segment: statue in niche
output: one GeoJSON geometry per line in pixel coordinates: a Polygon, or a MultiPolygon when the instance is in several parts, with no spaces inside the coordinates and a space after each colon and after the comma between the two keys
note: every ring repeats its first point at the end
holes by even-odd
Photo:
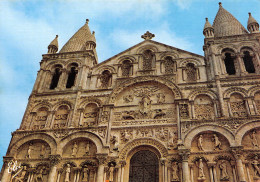
{"type": "Polygon", "coordinates": [[[44,158],[46,151],[46,147],[43,143],[41,146],[40,157],[43,158],[44,158]]]}
{"type": "Polygon", "coordinates": [[[218,147],[219,150],[221,150],[221,143],[219,139],[216,134],[213,134],[213,139],[212,139],[214,143],[214,149],[215,151],[218,147]]]}
{"type": "Polygon", "coordinates": [[[158,104],[165,103],[165,95],[163,93],[159,93],[155,96],[157,96],[157,102],[158,104]]]}
{"type": "Polygon", "coordinates": [[[70,164],[67,164],[67,167],[65,173],[66,171],[65,176],[65,182],[70,182],[70,174],[71,170],[70,166],[71,168],[70,164]]]}
{"type": "Polygon", "coordinates": [[[169,146],[173,146],[168,148],[171,149],[174,145],[175,147],[176,139],[177,141],[176,136],[175,134],[177,134],[173,131],[171,132],[169,132],[169,146]]]}
{"type": "Polygon", "coordinates": [[[32,156],[33,145],[31,142],[28,147],[26,158],[31,159],[32,158],[31,154],[32,156]]]}
{"type": "Polygon", "coordinates": [[[110,164],[109,171],[108,170],[109,174],[109,182],[113,182],[114,180],[114,174],[115,166],[113,162],[110,164]]]}
{"type": "Polygon", "coordinates": [[[225,161],[224,160],[220,163],[219,167],[221,172],[220,179],[223,180],[228,180],[229,178],[229,176],[227,170],[227,165],[225,161]]]}
{"type": "Polygon", "coordinates": [[[203,146],[203,135],[201,134],[198,139],[198,143],[197,143],[199,150],[204,151],[203,146]]]}
{"type": "Polygon", "coordinates": [[[87,155],[85,156],[89,155],[90,151],[90,144],[91,143],[87,142],[85,148],[85,154],[83,155],[87,155]]]}
{"type": "Polygon", "coordinates": [[[111,149],[112,149],[111,151],[112,153],[112,150],[117,151],[118,151],[118,140],[116,136],[115,135],[111,137],[110,141],[111,145],[111,149]]]}
{"type": "Polygon", "coordinates": [[[88,167],[87,166],[83,168],[83,173],[82,182],[88,182],[89,176],[89,172],[90,174],[89,170],[90,171],[88,167]]]}
{"type": "Polygon", "coordinates": [[[254,171],[254,177],[260,177],[260,168],[257,166],[259,165],[258,158],[256,155],[253,161],[252,160],[252,164],[254,171]]]}
{"type": "Polygon", "coordinates": [[[172,177],[171,181],[174,182],[179,181],[179,179],[178,172],[179,174],[178,167],[178,163],[176,162],[172,162],[172,167],[171,165],[172,171],[172,177]]]}
{"type": "Polygon", "coordinates": [[[72,152],[71,156],[74,157],[76,156],[78,149],[77,141],[76,143],[75,141],[72,148],[72,152]]]}
{"type": "Polygon", "coordinates": [[[38,173],[35,177],[35,181],[38,182],[43,182],[43,175],[46,168],[43,166],[44,167],[40,167],[38,170],[38,173]]]}
{"type": "Polygon", "coordinates": [[[250,136],[252,144],[254,148],[259,148],[258,141],[256,137],[256,131],[255,130],[253,131],[252,132],[250,136]]]}
{"type": "Polygon", "coordinates": [[[123,100],[127,103],[128,103],[133,101],[133,95],[127,95],[123,97],[123,100]]]}
{"type": "Polygon", "coordinates": [[[141,114],[146,115],[148,115],[149,111],[150,113],[151,106],[151,102],[152,102],[148,96],[143,96],[140,102],[139,101],[140,106],[140,110],[141,114]]]}
{"type": "Polygon", "coordinates": [[[23,166],[23,168],[21,174],[14,177],[12,178],[16,180],[13,181],[18,182],[24,182],[27,171],[27,166],[23,166]]]}
{"type": "Polygon", "coordinates": [[[205,180],[205,175],[203,167],[204,167],[203,162],[202,158],[201,160],[200,158],[198,164],[199,171],[198,180],[205,180]]]}

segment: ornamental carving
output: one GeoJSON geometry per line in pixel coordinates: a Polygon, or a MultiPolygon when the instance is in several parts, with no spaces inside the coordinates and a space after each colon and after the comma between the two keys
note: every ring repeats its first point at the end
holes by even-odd
{"type": "Polygon", "coordinates": [[[189,115],[188,104],[179,104],[179,110],[181,118],[189,118],[189,115]]]}

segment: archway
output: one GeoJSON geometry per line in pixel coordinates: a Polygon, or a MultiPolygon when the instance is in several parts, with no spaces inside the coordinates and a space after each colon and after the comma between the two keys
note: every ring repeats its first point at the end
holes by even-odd
{"type": "Polygon", "coordinates": [[[149,150],[142,150],[137,152],[132,156],[132,157],[130,161],[129,181],[130,182],[159,182],[159,165],[158,158],[155,153],[149,150]]]}

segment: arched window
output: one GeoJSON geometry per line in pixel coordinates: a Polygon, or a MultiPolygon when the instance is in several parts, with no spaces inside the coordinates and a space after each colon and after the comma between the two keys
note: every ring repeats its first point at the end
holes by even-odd
{"type": "Polygon", "coordinates": [[[66,88],[70,88],[74,86],[75,84],[76,77],[78,72],[77,68],[78,66],[77,64],[73,63],[71,66],[70,71],[68,76],[67,85],[66,83],[66,88]]]}
{"type": "Polygon", "coordinates": [[[50,86],[50,89],[55,89],[58,85],[59,79],[62,72],[61,73],[61,68],[63,68],[59,65],[55,66],[55,67],[52,79],[50,86]]]}
{"type": "Polygon", "coordinates": [[[196,81],[197,79],[197,71],[194,64],[193,63],[189,63],[186,65],[186,69],[187,81],[196,81]]]}
{"type": "Polygon", "coordinates": [[[131,74],[132,70],[132,66],[130,60],[124,60],[122,64],[122,76],[127,77],[131,75],[132,73],[131,74]]]}
{"type": "Polygon", "coordinates": [[[237,93],[235,93],[230,96],[230,104],[232,115],[235,117],[243,117],[247,116],[247,112],[245,102],[243,96],[237,93]]]}
{"type": "Polygon", "coordinates": [[[42,107],[38,109],[36,113],[36,116],[34,121],[35,121],[33,125],[33,129],[43,129],[45,126],[48,115],[48,108],[44,107],[42,107]]]}
{"type": "Polygon", "coordinates": [[[111,86],[112,82],[112,75],[109,70],[104,70],[101,75],[100,77],[101,87],[102,88],[107,88],[111,86]]]}
{"type": "Polygon", "coordinates": [[[143,70],[151,70],[152,68],[152,66],[153,54],[151,50],[146,50],[145,52],[144,50],[143,57],[143,70]]]}
{"type": "Polygon", "coordinates": [[[175,70],[176,72],[175,64],[172,58],[173,57],[167,56],[165,59],[165,74],[170,74],[174,73],[175,70]]]}
{"type": "Polygon", "coordinates": [[[249,73],[255,73],[255,69],[253,61],[253,56],[251,56],[249,51],[244,51],[243,54],[243,59],[246,71],[249,73]]]}
{"type": "Polygon", "coordinates": [[[235,58],[234,54],[232,50],[226,49],[228,50],[224,50],[223,52],[224,56],[224,62],[226,69],[227,74],[230,75],[234,75],[236,74],[235,63],[235,58]]]}
{"type": "Polygon", "coordinates": [[[195,118],[198,119],[213,119],[215,115],[214,109],[214,105],[211,98],[209,96],[205,95],[200,95],[195,98],[194,102],[195,118]]]}

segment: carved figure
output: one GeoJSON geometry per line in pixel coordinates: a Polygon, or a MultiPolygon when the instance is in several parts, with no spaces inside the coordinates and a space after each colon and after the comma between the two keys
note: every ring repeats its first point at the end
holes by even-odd
{"type": "Polygon", "coordinates": [[[140,111],[143,115],[147,115],[149,113],[151,106],[151,102],[152,102],[148,96],[143,96],[140,102],[140,111]]]}
{"type": "Polygon", "coordinates": [[[67,164],[67,167],[65,173],[66,171],[65,178],[65,182],[70,182],[70,175],[71,169],[70,168],[70,164],[67,164]]]}
{"type": "Polygon", "coordinates": [[[122,135],[123,139],[124,142],[128,142],[131,138],[131,134],[129,132],[125,131],[122,135]]]}
{"type": "Polygon", "coordinates": [[[199,173],[198,178],[199,180],[204,179],[205,179],[205,176],[203,167],[204,167],[202,159],[199,159],[199,165],[198,163],[199,173]]]}
{"type": "Polygon", "coordinates": [[[127,95],[123,97],[123,100],[127,103],[134,101],[133,100],[133,96],[131,95],[127,95]]]}
{"type": "Polygon", "coordinates": [[[84,167],[83,170],[83,175],[82,182],[88,182],[89,174],[89,168],[88,167],[84,167]]]}
{"type": "Polygon", "coordinates": [[[164,103],[165,101],[165,95],[163,93],[159,93],[155,96],[157,96],[157,103],[164,103]]]}
{"type": "Polygon", "coordinates": [[[116,136],[112,136],[110,140],[111,146],[112,149],[116,151],[118,150],[118,140],[116,136]]]}
{"type": "Polygon", "coordinates": [[[258,141],[256,137],[256,131],[254,131],[256,130],[252,131],[251,136],[250,136],[252,140],[252,144],[254,148],[259,148],[258,141]]]}
{"type": "Polygon", "coordinates": [[[72,152],[71,156],[74,157],[76,156],[78,149],[77,141],[76,143],[75,141],[72,148],[72,152]]]}
{"type": "Polygon", "coordinates": [[[172,166],[172,180],[170,181],[179,181],[178,170],[178,166],[177,162],[173,162],[171,168],[172,166]]]}
{"type": "Polygon", "coordinates": [[[199,150],[204,151],[203,146],[203,135],[200,135],[198,139],[198,143],[197,143],[199,150]]]}
{"type": "Polygon", "coordinates": [[[109,168],[109,182],[113,182],[114,180],[114,171],[115,167],[113,163],[111,163],[111,166],[109,168]]]}
{"type": "Polygon", "coordinates": [[[91,143],[87,142],[85,148],[85,155],[89,155],[90,149],[90,144],[91,143]]]}
{"type": "Polygon", "coordinates": [[[46,152],[46,147],[43,143],[41,146],[40,157],[44,157],[46,152]]]}
{"type": "Polygon", "coordinates": [[[229,179],[229,176],[227,170],[227,165],[225,161],[222,161],[219,166],[221,173],[220,178],[221,180],[225,180],[229,179]]]}
{"type": "Polygon", "coordinates": [[[35,178],[35,182],[43,182],[43,173],[45,169],[45,167],[41,167],[38,171],[38,173],[35,178]]]}
{"type": "Polygon", "coordinates": [[[258,164],[258,158],[256,155],[253,161],[252,160],[252,165],[254,169],[254,176],[256,177],[260,177],[260,168],[258,166],[259,162],[258,164]]]}
{"type": "Polygon", "coordinates": [[[219,139],[216,134],[213,134],[213,139],[212,139],[214,142],[214,150],[218,149],[217,148],[221,150],[221,141],[220,143],[219,139]]]}
{"type": "Polygon", "coordinates": [[[164,129],[162,127],[158,132],[157,136],[159,136],[157,137],[163,140],[166,138],[164,129]]]}
{"type": "Polygon", "coordinates": [[[27,171],[27,167],[25,166],[24,165],[20,175],[17,175],[12,178],[16,180],[13,181],[18,182],[24,182],[27,171]]]}
{"type": "Polygon", "coordinates": [[[27,155],[26,158],[31,159],[32,156],[31,155],[33,148],[33,144],[31,142],[31,145],[30,143],[27,151],[27,155]]]}

